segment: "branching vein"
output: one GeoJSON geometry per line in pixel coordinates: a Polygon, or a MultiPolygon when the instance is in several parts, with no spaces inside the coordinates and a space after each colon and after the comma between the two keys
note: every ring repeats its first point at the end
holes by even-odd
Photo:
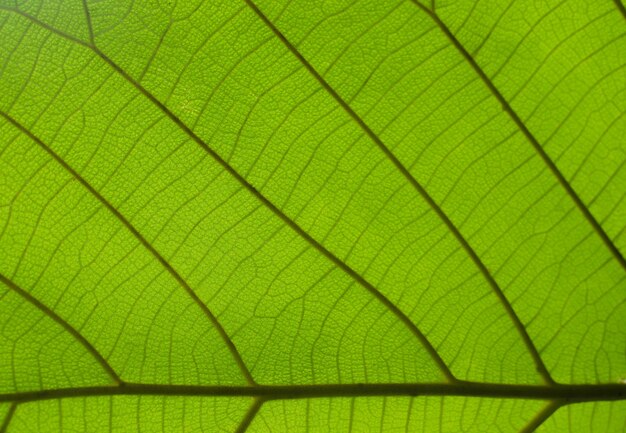
{"type": "Polygon", "coordinates": [[[4,283],[7,287],[20,296],[58,324],[77,341],[85,348],[102,367],[114,384],[120,384],[122,381],[119,376],[107,361],[89,341],[77,330],[65,320],[48,307],[25,290],[20,287],[14,282],[4,275],[0,273],[0,282],[4,283]]]}
{"type": "MultiPolygon", "coordinates": [[[[369,292],[403,323],[406,327],[421,343],[448,382],[455,382],[456,379],[437,351],[411,319],[374,286],[310,235],[250,183],[176,115],[151,93],[146,89],[96,46],[79,40],[51,27],[34,17],[19,10],[3,8],[18,14],[64,38],[88,48],[96,54],[123,78],[150,101],[220,165],[241,185],[296,233],[369,292]]],[[[121,214],[96,191],[89,185],[90,192],[100,197],[102,202],[131,230],[154,255],[196,300],[197,296],[184,280],[159,254],[121,214]]],[[[220,324],[205,305],[203,308],[227,343],[240,368],[250,384],[254,382],[236,348],[220,324]]],[[[59,162],[67,166],[63,160],[57,156],[59,162]]],[[[75,171],[76,176],[80,177],[75,171]]]]}
{"type": "Polygon", "coordinates": [[[27,128],[5,112],[0,111],[0,116],[2,117],[21,131],[46,152],[84,187],[126,227],[134,236],[158,261],[188,294],[201,309],[221,336],[250,386],[254,384],[254,380],[234,344],[216,317],[202,301],[186,281],[155,248],[133,225],[128,219],[123,215],[85,179],[68,164],[51,148],[35,135],[27,128]]]}
{"type": "Polygon", "coordinates": [[[436,13],[430,10],[417,0],[409,0],[415,5],[428,14],[458,51],[464,57],[492,94],[498,101],[504,110],[524,135],[558,182],[568,195],[602,241],[611,254],[623,269],[626,270],[626,260],[613,241],[585,204],[554,162],[506,99],[470,53],[465,48],[436,13]]]}
{"type": "Polygon", "coordinates": [[[251,0],[244,0],[253,9],[262,20],[293,54],[320,84],[354,120],[359,126],[380,149],[424,200],[430,206],[470,257],[473,262],[480,271],[504,307],[522,338],[532,357],[543,380],[547,383],[554,383],[538,352],[524,326],[491,273],[475,251],[456,226],[435,200],[400,161],[382,140],[334,89],[319,73],[298,50],[263,13],[251,0]]]}

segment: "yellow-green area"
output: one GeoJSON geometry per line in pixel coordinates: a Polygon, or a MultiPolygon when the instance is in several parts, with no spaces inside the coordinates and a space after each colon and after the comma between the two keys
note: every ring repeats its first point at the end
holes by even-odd
{"type": "Polygon", "coordinates": [[[184,0],[0,0],[0,433],[39,432],[379,431],[470,432],[623,432],[625,424],[622,389],[585,400],[557,384],[624,384],[626,369],[626,10],[619,0],[492,1],[444,0],[184,0]],[[423,387],[424,395],[332,389],[331,395],[267,395],[251,391],[256,385],[465,384],[470,391],[447,396],[423,387]],[[210,387],[204,392],[130,393],[117,391],[126,384],[210,387]],[[533,391],[516,399],[484,384],[528,385],[533,391]]]}

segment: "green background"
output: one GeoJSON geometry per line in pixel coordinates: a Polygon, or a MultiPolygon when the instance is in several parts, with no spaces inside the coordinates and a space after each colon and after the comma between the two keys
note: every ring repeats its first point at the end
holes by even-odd
{"type": "MultiPolygon", "coordinates": [[[[626,376],[626,143],[626,10],[615,1],[439,1],[434,5],[403,1],[89,1],[1,1],[0,17],[0,395],[41,390],[130,383],[246,386],[252,379],[258,384],[419,383],[450,380],[546,386],[551,379],[562,384],[620,383],[626,376]]],[[[549,404],[538,400],[440,396],[408,397],[396,396],[264,401],[247,431],[521,431],[549,404]]],[[[254,405],[252,397],[96,396],[0,404],[0,423],[7,432],[242,431],[254,405]]],[[[625,428],[625,402],[562,406],[537,431],[620,432],[625,428]]]]}

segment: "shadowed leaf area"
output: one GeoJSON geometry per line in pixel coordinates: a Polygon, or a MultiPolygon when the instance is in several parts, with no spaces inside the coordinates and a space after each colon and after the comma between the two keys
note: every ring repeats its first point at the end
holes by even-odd
{"type": "Polygon", "coordinates": [[[217,1],[117,0],[0,0],[0,433],[51,432],[464,432],[621,433],[626,429],[626,11],[620,0],[489,1],[485,0],[221,0],[217,1]]]}

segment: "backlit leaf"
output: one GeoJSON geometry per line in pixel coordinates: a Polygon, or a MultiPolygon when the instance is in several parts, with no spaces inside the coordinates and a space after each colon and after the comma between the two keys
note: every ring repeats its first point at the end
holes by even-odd
{"type": "Polygon", "coordinates": [[[619,0],[516,1],[276,0],[201,1],[57,0],[0,2],[0,432],[404,431],[445,432],[622,432],[626,427],[626,277],[626,11],[619,0]]]}

